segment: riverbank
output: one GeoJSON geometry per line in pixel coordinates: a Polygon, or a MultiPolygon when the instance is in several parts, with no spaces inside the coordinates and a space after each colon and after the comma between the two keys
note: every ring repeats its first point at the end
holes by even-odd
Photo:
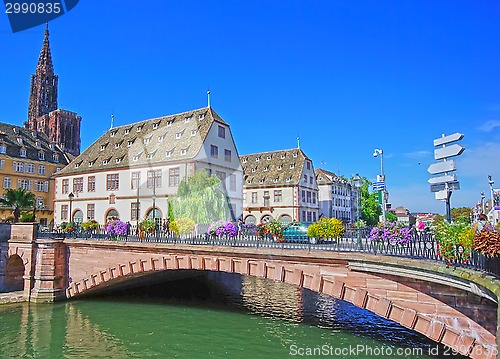
{"type": "Polygon", "coordinates": [[[3,304],[16,303],[23,302],[25,301],[23,291],[16,291],[12,292],[0,292],[0,305],[3,304]]]}

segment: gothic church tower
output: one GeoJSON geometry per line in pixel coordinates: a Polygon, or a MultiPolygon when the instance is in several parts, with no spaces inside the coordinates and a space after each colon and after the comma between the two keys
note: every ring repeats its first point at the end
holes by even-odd
{"type": "Polygon", "coordinates": [[[42,48],[40,54],[35,74],[31,75],[31,80],[30,95],[28,113],[28,122],[24,125],[29,129],[45,133],[51,141],[60,146],[61,149],[76,156],[80,154],[80,127],[81,117],[75,113],[67,110],[57,109],[58,83],[58,75],[55,75],[52,60],[49,42],[49,32],[47,24],[42,48]]]}

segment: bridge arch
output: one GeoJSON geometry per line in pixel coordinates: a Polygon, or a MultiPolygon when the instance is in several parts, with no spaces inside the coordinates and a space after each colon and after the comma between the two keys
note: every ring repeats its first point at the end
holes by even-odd
{"type": "MultiPolygon", "coordinates": [[[[217,255],[185,253],[173,253],[153,255],[146,253],[131,253],[120,258],[116,255],[117,262],[105,265],[101,269],[79,278],[70,272],[77,280],[71,281],[66,291],[67,298],[76,297],[108,285],[155,271],[183,270],[217,271],[258,277],[287,283],[319,293],[323,293],[351,303],[420,333],[434,341],[449,346],[466,355],[481,351],[491,350],[495,343],[495,334],[469,318],[462,313],[418,288],[419,283],[415,282],[417,288],[400,282],[395,278],[367,272],[360,269],[351,270],[349,260],[333,261],[329,264],[319,263],[307,264],[292,260],[250,257],[245,258],[221,254],[217,255]]],[[[485,292],[483,298],[490,301],[489,294],[485,292]]]]}

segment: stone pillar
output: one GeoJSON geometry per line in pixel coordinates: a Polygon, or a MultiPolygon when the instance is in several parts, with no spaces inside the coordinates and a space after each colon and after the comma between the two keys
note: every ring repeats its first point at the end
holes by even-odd
{"type": "Polygon", "coordinates": [[[37,251],[35,263],[34,286],[31,292],[30,300],[36,302],[51,302],[66,298],[65,290],[67,285],[66,264],[66,245],[62,240],[50,239],[38,239],[36,242],[37,251]]]}
{"type": "Polygon", "coordinates": [[[7,223],[0,223],[0,291],[4,290],[5,276],[5,272],[7,263],[8,255],[8,240],[10,239],[11,225],[7,223]]]}

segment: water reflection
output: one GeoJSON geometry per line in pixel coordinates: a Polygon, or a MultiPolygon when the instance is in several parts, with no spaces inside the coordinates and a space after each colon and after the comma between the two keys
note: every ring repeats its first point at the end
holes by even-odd
{"type": "MultiPolygon", "coordinates": [[[[334,347],[365,345],[372,347],[388,346],[393,347],[417,346],[424,348],[435,347],[430,341],[398,325],[343,302],[286,284],[251,277],[209,272],[201,275],[186,273],[182,280],[173,280],[143,285],[133,289],[127,288],[82,300],[46,305],[27,304],[0,306],[0,357],[49,358],[148,358],[152,357],[171,358],[189,358],[224,357],[239,358],[258,357],[289,358],[291,345],[313,348],[328,345],[334,347]]],[[[370,358],[374,356],[365,355],[358,358],[370,358]]],[[[425,355],[413,358],[430,358],[425,355]]]]}

